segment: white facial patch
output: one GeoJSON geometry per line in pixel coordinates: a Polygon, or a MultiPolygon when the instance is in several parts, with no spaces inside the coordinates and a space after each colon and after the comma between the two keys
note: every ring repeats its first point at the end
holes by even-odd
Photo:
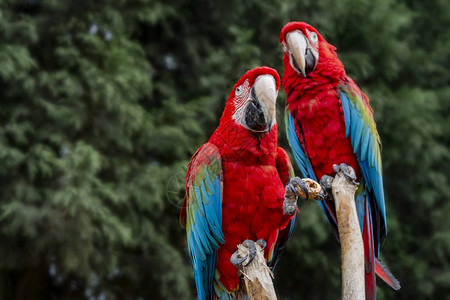
{"type": "Polygon", "coordinates": [[[248,101],[247,101],[250,97],[250,91],[251,87],[250,87],[248,79],[244,81],[244,83],[235,89],[235,113],[233,114],[233,118],[237,123],[241,125],[244,124],[246,105],[248,101]]]}

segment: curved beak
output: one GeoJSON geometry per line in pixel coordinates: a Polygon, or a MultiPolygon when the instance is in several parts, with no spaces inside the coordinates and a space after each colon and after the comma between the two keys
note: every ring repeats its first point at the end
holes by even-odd
{"type": "Polygon", "coordinates": [[[305,53],[308,46],[307,41],[304,35],[300,31],[296,30],[296,31],[289,32],[286,36],[286,41],[289,51],[289,56],[291,65],[297,72],[301,72],[301,74],[306,78],[305,67],[305,53]]]}
{"type": "Polygon", "coordinates": [[[298,30],[290,32],[286,35],[286,43],[288,47],[288,53],[291,65],[294,70],[306,77],[308,72],[314,70],[318,60],[318,54],[316,50],[311,48],[305,36],[298,30]]]}
{"type": "Polygon", "coordinates": [[[247,108],[245,119],[246,123],[249,129],[255,132],[266,132],[270,131],[276,119],[276,105],[277,93],[275,79],[270,75],[261,75],[257,77],[251,91],[251,100],[247,108]]]}
{"type": "Polygon", "coordinates": [[[276,107],[277,93],[275,79],[270,75],[260,75],[256,80],[254,85],[254,89],[256,98],[260,103],[262,107],[267,123],[269,127],[269,130],[276,118],[276,107]]]}

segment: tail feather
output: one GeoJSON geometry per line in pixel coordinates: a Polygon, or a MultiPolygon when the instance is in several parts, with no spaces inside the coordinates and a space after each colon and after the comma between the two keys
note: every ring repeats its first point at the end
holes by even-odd
{"type": "Polygon", "coordinates": [[[391,272],[386,265],[379,260],[375,258],[375,271],[378,277],[380,278],[393,289],[398,291],[401,287],[400,282],[394,276],[391,272]]]}
{"type": "Polygon", "coordinates": [[[372,225],[372,218],[370,209],[368,205],[368,201],[365,201],[365,209],[363,231],[364,252],[365,262],[365,280],[366,296],[366,300],[376,300],[376,281],[374,261],[375,261],[374,248],[374,243],[372,225]]]}

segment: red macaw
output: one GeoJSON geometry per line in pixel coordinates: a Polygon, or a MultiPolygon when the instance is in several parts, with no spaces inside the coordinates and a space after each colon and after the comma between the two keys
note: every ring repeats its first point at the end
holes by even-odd
{"type": "MultiPolygon", "coordinates": [[[[375,299],[376,279],[375,273],[394,289],[399,289],[400,285],[385,266],[378,260],[380,244],[385,240],[387,229],[382,173],[380,140],[373,117],[373,112],[368,99],[351,78],[347,76],[343,66],[337,56],[335,47],[328,43],[316,29],[304,22],[290,22],[283,27],[280,37],[280,42],[284,51],[284,64],[283,87],[287,95],[286,123],[288,139],[298,165],[304,177],[315,179],[325,175],[334,176],[333,165],[344,163],[354,169],[360,184],[355,198],[360,226],[363,237],[365,253],[366,287],[366,299],[375,299]]],[[[320,203],[338,239],[335,207],[331,200],[322,200],[320,203]]]]}
{"type": "MultiPolygon", "coordinates": [[[[186,227],[188,245],[199,299],[240,299],[243,295],[236,265],[241,263],[234,254],[238,244],[244,243],[255,250],[254,240],[264,247],[264,254],[270,266],[275,266],[292,231],[295,215],[284,214],[283,207],[285,188],[293,175],[293,170],[289,159],[285,151],[277,146],[276,101],[280,80],[276,71],[266,66],[248,71],[236,84],[230,94],[218,127],[207,143],[200,147],[193,156],[188,167],[186,182],[186,195],[180,216],[181,224],[186,227]]],[[[250,256],[254,256],[254,250],[250,256]]]]}

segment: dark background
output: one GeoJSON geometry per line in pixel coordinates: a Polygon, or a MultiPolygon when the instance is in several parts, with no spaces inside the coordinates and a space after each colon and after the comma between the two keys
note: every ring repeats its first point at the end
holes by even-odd
{"type": "MultiPolygon", "coordinates": [[[[450,299],[450,204],[449,200],[450,150],[450,86],[450,2],[446,0],[415,1],[385,0],[262,0],[158,1],[152,0],[80,1],[42,0],[4,1],[0,2],[0,299],[64,299],[194,299],[196,294],[186,247],[185,234],[178,224],[179,207],[183,197],[186,166],[191,156],[209,137],[217,125],[226,99],[233,85],[248,69],[263,65],[274,66],[282,76],[282,52],[277,40],[282,26],[290,20],[303,20],[313,25],[335,46],[348,72],[370,98],[383,144],[383,156],[389,234],[381,256],[402,283],[402,291],[394,292],[379,282],[378,299],[450,299]]],[[[294,234],[275,276],[276,287],[280,299],[340,299],[340,249],[318,204],[308,202],[302,208],[294,234]]],[[[286,95],[280,90],[278,104],[281,145],[287,148],[282,119],[286,95]]]]}

